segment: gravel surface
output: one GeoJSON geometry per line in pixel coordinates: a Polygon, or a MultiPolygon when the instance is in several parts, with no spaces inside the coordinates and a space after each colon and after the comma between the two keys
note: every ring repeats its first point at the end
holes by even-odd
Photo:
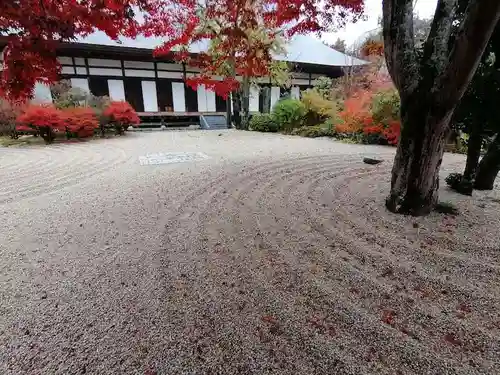
{"type": "MultiPolygon", "coordinates": [[[[382,205],[388,192],[394,148],[348,145],[325,139],[313,139],[231,131],[182,131],[129,134],[124,137],[79,144],[0,149],[0,374],[358,374],[499,374],[500,364],[500,189],[464,198],[442,187],[441,200],[453,202],[462,214],[455,217],[435,213],[420,219],[389,214],[382,205]],[[158,165],[140,165],[139,156],[161,152],[200,152],[209,157],[198,161],[158,165]],[[363,156],[385,160],[377,166],[363,164],[363,156]]],[[[464,156],[445,154],[442,177],[463,167],[464,156]]]]}

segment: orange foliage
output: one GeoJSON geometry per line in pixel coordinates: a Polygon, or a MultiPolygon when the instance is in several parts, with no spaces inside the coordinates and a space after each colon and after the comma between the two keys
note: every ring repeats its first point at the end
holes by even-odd
{"type": "Polygon", "coordinates": [[[342,123],[336,126],[336,131],[340,133],[354,133],[362,131],[363,125],[367,118],[371,118],[370,110],[370,106],[373,94],[370,91],[362,90],[347,98],[344,103],[344,110],[339,113],[342,123]]]}
{"type": "Polygon", "coordinates": [[[16,121],[17,124],[16,129],[23,132],[34,131],[39,128],[44,128],[52,130],[65,130],[65,119],[60,110],[51,105],[29,105],[23,113],[19,115],[16,121]]]}
{"type": "Polygon", "coordinates": [[[134,109],[128,102],[124,101],[115,101],[110,103],[108,107],[104,110],[104,115],[109,117],[111,122],[119,124],[125,126],[138,126],[140,122],[139,118],[136,111],[134,109]]]}
{"type": "Polygon", "coordinates": [[[69,108],[64,111],[65,118],[66,122],[66,130],[70,132],[75,134],[79,138],[84,138],[92,136],[94,134],[94,130],[98,128],[99,126],[98,120],[94,112],[91,108],[79,107],[75,108],[69,108]]]}
{"type": "Polygon", "coordinates": [[[335,128],[336,132],[341,134],[348,135],[361,134],[365,136],[374,135],[380,135],[381,139],[386,141],[390,145],[397,145],[401,131],[401,124],[398,118],[391,121],[386,125],[382,123],[376,123],[372,117],[371,106],[375,91],[369,90],[360,90],[345,100],[344,105],[344,110],[339,113],[341,121],[335,128]]]}
{"type": "Polygon", "coordinates": [[[370,40],[365,41],[361,48],[361,54],[363,57],[374,56],[383,56],[384,54],[384,47],[383,42],[374,40],[372,39],[368,39],[370,40]]]}
{"type": "Polygon", "coordinates": [[[390,122],[389,127],[384,130],[383,134],[387,141],[390,145],[397,145],[400,136],[401,130],[401,125],[400,121],[394,121],[390,122]]]}

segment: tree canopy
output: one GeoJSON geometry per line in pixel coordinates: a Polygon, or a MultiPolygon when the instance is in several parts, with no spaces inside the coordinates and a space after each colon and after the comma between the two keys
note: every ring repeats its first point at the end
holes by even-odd
{"type": "MultiPolygon", "coordinates": [[[[6,37],[7,46],[4,52],[4,69],[0,80],[1,94],[13,100],[28,98],[32,93],[35,82],[51,83],[57,80],[60,69],[55,53],[58,42],[75,40],[99,29],[115,40],[120,36],[134,37],[140,34],[161,36],[165,38],[165,43],[157,53],[175,52],[179,58],[188,58],[187,51],[178,48],[223,34],[227,37],[218,41],[221,53],[236,55],[239,69],[242,73],[260,74],[265,72],[260,61],[270,59],[272,42],[254,43],[255,39],[271,41],[276,35],[276,30],[283,30],[285,37],[304,32],[327,30],[359,18],[363,11],[363,0],[203,0],[89,0],[85,1],[65,0],[13,0],[0,2],[0,33],[6,37]],[[202,24],[208,19],[222,20],[217,33],[210,32],[208,23],[202,24]],[[200,17],[199,7],[204,7],[206,17],[200,17]],[[265,28],[256,31],[256,26],[263,24],[265,28]],[[265,32],[265,38],[255,34],[265,32]]],[[[232,90],[238,83],[228,79],[223,81],[226,90],[232,90]]]]}

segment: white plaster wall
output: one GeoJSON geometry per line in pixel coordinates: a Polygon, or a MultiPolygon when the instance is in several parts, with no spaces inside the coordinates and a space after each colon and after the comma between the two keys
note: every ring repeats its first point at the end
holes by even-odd
{"type": "Polygon", "coordinates": [[[122,80],[108,80],[108,87],[109,91],[110,99],[114,101],[123,101],[125,100],[125,96],[124,85],[122,80]]]}
{"type": "Polygon", "coordinates": [[[61,57],[57,57],[58,62],[61,64],[69,65],[73,65],[73,59],[71,57],[59,56],[61,57]]]}
{"type": "Polygon", "coordinates": [[[75,73],[75,68],[72,66],[63,66],[61,70],[62,74],[70,74],[74,75],[75,73]]]}
{"type": "Polygon", "coordinates": [[[39,82],[38,81],[35,85],[34,90],[33,101],[37,103],[53,103],[52,98],[49,86],[39,82]]]}
{"type": "Polygon", "coordinates": [[[181,72],[174,72],[158,71],[158,77],[161,78],[169,78],[182,79],[183,77],[183,73],[181,72]]]}
{"type": "Polygon", "coordinates": [[[300,99],[300,91],[299,87],[295,86],[291,88],[291,98],[296,99],[300,99]]]}
{"type": "Polygon", "coordinates": [[[271,111],[276,103],[279,101],[280,97],[280,88],[275,86],[271,87],[271,111]]]}
{"type": "Polygon", "coordinates": [[[103,59],[89,58],[87,63],[91,66],[110,67],[120,67],[121,69],[121,60],[103,59]]]}
{"type": "Polygon", "coordinates": [[[206,94],[206,90],[204,85],[199,85],[197,88],[197,92],[198,110],[200,112],[207,112],[207,105],[206,94]]]}
{"type": "Polygon", "coordinates": [[[206,90],[206,111],[209,112],[216,112],[216,96],[215,92],[210,90],[206,90]]]}
{"type": "Polygon", "coordinates": [[[90,67],[89,70],[89,74],[92,75],[114,76],[123,76],[123,73],[121,69],[103,68],[94,68],[90,67]]]}
{"type": "Polygon", "coordinates": [[[74,88],[78,88],[88,93],[90,93],[89,84],[88,85],[88,80],[84,78],[71,78],[70,80],[71,82],[71,86],[74,88]]]}
{"type": "Polygon", "coordinates": [[[185,99],[185,94],[184,83],[180,82],[172,82],[172,86],[173,102],[174,112],[185,112],[186,110],[185,99]]]}
{"type": "Polygon", "coordinates": [[[258,112],[259,110],[259,98],[260,92],[259,88],[255,86],[251,86],[250,89],[250,93],[249,108],[250,112],[258,112]]]}
{"type": "Polygon", "coordinates": [[[146,77],[153,78],[155,77],[155,73],[154,71],[144,70],[139,70],[125,69],[125,76],[130,77],[146,77]]]}
{"type": "Polygon", "coordinates": [[[144,107],[145,112],[158,112],[158,105],[156,85],[156,81],[141,81],[142,88],[144,107]]]}
{"type": "Polygon", "coordinates": [[[86,68],[84,67],[76,67],[76,73],[80,75],[86,75],[87,73],[86,68]]]}
{"type": "Polygon", "coordinates": [[[154,63],[152,62],[131,61],[130,61],[124,61],[124,67],[127,68],[149,69],[153,69],[154,71],[154,63]]]}

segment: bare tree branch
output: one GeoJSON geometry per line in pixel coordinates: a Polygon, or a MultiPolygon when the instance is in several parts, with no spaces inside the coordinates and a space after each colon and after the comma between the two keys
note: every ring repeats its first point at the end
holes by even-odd
{"type": "Polygon", "coordinates": [[[500,18],[500,0],[471,0],[465,12],[466,16],[449,55],[447,67],[439,78],[436,86],[436,92],[447,93],[438,99],[443,109],[452,108],[457,101],[461,99],[468,85],[474,74],[490,38],[500,18]]]}
{"type": "Polygon", "coordinates": [[[418,72],[419,68],[415,48],[413,25],[413,0],[383,0],[383,28],[385,56],[389,72],[393,80],[401,95],[405,95],[410,94],[418,84],[418,72]]]}

